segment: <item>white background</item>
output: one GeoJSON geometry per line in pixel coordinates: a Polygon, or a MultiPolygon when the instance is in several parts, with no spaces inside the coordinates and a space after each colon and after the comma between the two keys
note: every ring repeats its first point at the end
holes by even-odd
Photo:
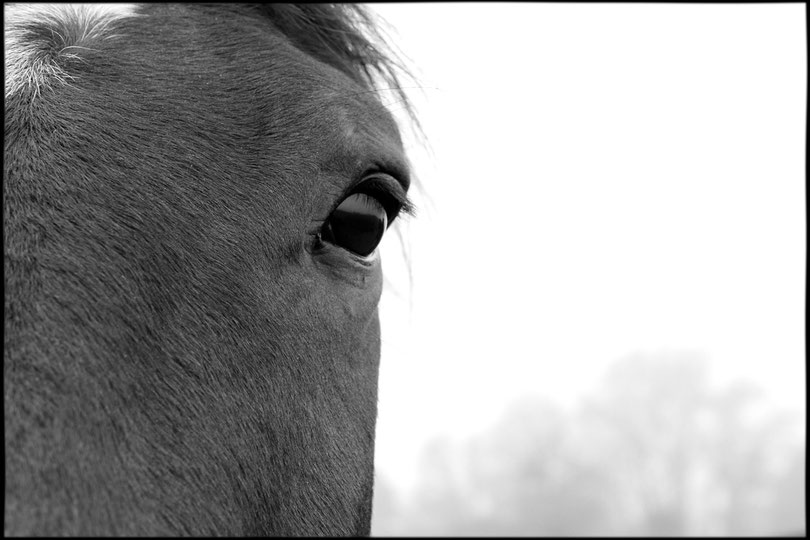
{"type": "Polygon", "coordinates": [[[383,342],[376,458],[377,472],[403,491],[409,489],[422,445],[436,434],[463,437],[487,427],[514,398],[527,393],[546,396],[568,405],[593,386],[609,363],[632,352],[684,351],[705,357],[716,382],[747,379],[763,387],[766,406],[793,410],[802,416],[798,436],[804,437],[806,232],[805,145],[807,60],[804,5],[454,4],[373,4],[370,8],[391,23],[391,38],[409,59],[422,88],[411,91],[430,147],[408,140],[409,151],[422,190],[414,194],[420,212],[402,227],[414,278],[410,289],[399,242],[393,235],[385,239],[382,253],[387,281],[381,304],[383,342]]]}

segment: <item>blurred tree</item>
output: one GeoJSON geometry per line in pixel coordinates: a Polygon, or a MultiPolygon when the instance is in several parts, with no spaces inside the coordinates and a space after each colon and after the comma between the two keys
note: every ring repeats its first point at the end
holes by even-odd
{"type": "Polygon", "coordinates": [[[706,362],[697,355],[673,354],[632,355],[616,362],[593,394],[575,412],[566,412],[547,400],[527,396],[514,402],[495,425],[462,445],[445,438],[435,439],[425,450],[417,490],[404,511],[397,535],[642,535],[646,536],[719,535],[756,535],[803,531],[804,445],[800,444],[801,457],[786,458],[796,452],[785,415],[764,413],[754,387],[740,383],[721,390],[710,386],[706,362]]]}
{"type": "Polygon", "coordinates": [[[549,401],[535,398],[525,398],[515,402],[491,430],[471,443],[468,459],[470,481],[468,488],[488,511],[486,515],[487,530],[494,534],[519,535],[584,535],[597,533],[603,525],[603,513],[598,500],[593,494],[599,489],[600,477],[599,471],[589,467],[578,459],[573,439],[574,431],[566,414],[549,401]]]}
{"type": "Polygon", "coordinates": [[[624,516],[624,533],[631,534],[680,536],[687,533],[689,526],[688,504],[691,493],[692,467],[701,439],[697,433],[701,412],[705,409],[708,392],[701,359],[662,355],[655,357],[636,355],[621,360],[612,366],[595,395],[586,401],[581,411],[581,420],[601,450],[598,459],[612,475],[611,512],[624,516]]]}
{"type": "Polygon", "coordinates": [[[463,488],[463,477],[466,471],[462,470],[464,454],[463,449],[454,444],[447,438],[440,437],[427,444],[423,454],[420,467],[421,474],[415,497],[412,502],[408,514],[411,518],[401,534],[434,536],[460,534],[477,518],[474,508],[463,488]]]}
{"type": "Polygon", "coordinates": [[[766,527],[768,535],[783,534],[789,534],[795,536],[806,536],[806,455],[804,446],[796,444],[790,456],[785,462],[785,466],[781,473],[776,480],[767,505],[768,522],[766,527]]]}
{"type": "Polygon", "coordinates": [[[373,507],[371,528],[372,536],[392,536],[401,534],[403,526],[404,512],[403,504],[397,492],[387,478],[379,474],[375,474],[375,479],[373,501],[373,507]]]}
{"type": "Polygon", "coordinates": [[[582,410],[582,418],[610,461],[603,461],[613,472],[613,495],[617,497],[627,524],[622,533],[649,535],[720,534],[766,534],[767,512],[764,502],[777,477],[774,465],[784,453],[785,436],[789,434],[787,416],[776,414],[761,414],[764,409],[756,406],[760,394],[753,385],[740,383],[718,390],[709,385],[706,361],[697,355],[675,354],[634,355],[617,362],[608,372],[603,385],[582,410]]]}

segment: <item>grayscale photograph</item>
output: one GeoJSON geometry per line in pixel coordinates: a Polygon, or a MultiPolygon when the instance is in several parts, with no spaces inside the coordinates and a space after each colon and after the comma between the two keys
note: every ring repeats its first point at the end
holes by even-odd
{"type": "Polygon", "coordinates": [[[4,536],[226,536],[575,537],[806,536],[807,30],[806,3],[405,3],[353,4],[5,3],[3,209],[4,281],[4,536]]]}

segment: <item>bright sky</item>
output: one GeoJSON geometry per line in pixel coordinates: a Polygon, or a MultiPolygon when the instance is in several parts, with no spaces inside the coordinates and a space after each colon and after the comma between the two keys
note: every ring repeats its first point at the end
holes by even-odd
{"type": "Polygon", "coordinates": [[[420,446],[435,434],[463,437],[489,425],[515,396],[531,392],[570,404],[595,383],[610,362],[633,352],[692,351],[707,357],[718,383],[744,378],[762,385],[771,404],[805,413],[805,309],[806,251],[805,136],[807,69],[804,4],[738,5],[472,3],[372,4],[393,27],[392,38],[413,63],[424,90],[413,94],[433,153],[411,147],[413,163],[430,201],[416,195],[420,212],[404,231],[411,250],[413,289],[409,292],[395,235],[385,241],[382,255],[389,284],[381,302],[383,344],[377,440],[377,472],[404,487],[411,481],[420,446]]]}

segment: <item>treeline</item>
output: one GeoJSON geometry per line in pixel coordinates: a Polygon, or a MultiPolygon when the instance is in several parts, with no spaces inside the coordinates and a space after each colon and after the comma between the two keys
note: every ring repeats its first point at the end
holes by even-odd
{"type": "Polygon", "coordinates": [[[805,442],[797,437],[796,423],[805,420],[785,414],[763,413],[756,388],[742,383],[715,389],[711,387],[704,360],[679,355],[636,355],[616,362],[596,392],[571,412],[539,398],[525,398],[515,402],[492,429],[462,444],[438,438],[424,452],[417,489],[404,497],[379,477],[375,491],[374,535],[634,535],[644,536],[805,534],[805,442]]]}

